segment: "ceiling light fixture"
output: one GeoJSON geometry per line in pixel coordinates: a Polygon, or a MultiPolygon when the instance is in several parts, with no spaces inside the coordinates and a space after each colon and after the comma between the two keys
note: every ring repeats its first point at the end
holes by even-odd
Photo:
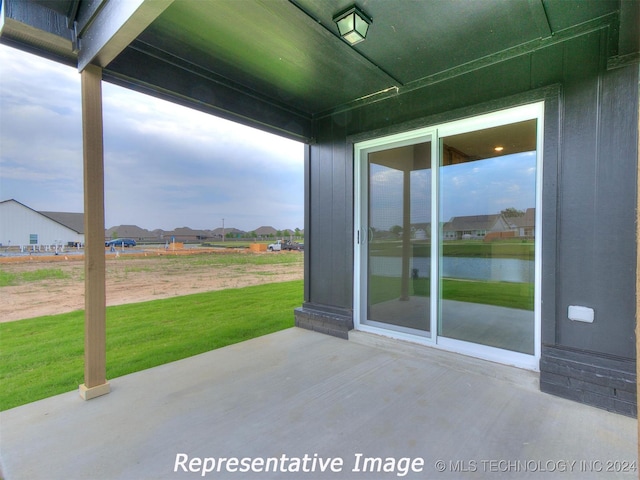
{"type": "Polygon", "coordinates": [[[372,19],[362,12],[357,6],[354,5],[338,14],[333,17],[333,21],[336,23],[341,37],[352,46],[364,40],[367,34],[369,26],[372,22],[372,19]]]}
{"type": "Polygon", "coordinates": [[[500,146],[496,146],[494,149],[494,151],[498,152],[502,152],[504,149],[504,147],[500,146]]]}

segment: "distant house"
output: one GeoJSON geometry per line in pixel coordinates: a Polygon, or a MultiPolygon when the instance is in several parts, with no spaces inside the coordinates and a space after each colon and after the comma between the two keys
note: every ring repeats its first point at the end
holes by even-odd
{"type": "Polygon", "coordinates": [[[137,242],[144,241],[155,241],[157,238],[155,234],[146,229],[144,229],[135,225],[121,225],[107,229],[105,233],[105,239],[108,240],[116,238],[130,238],[136,240],[137,242]]]}
{"type": "Polygon", "coordinates": [[[283,235],[284,235],[295,238],[302,238],[304,235],[304,230],[297,228],[295,229],[287,229],[283,230],[283,235]]]}
{"type": "Polygon", "coordinates": [[[482,239],[490,232],[499,232],[511,230],[511,226],[501,214],[494,214],[492,215],[482,215],[453,217],[449,222],[445,223],[443,230],[444,240],[482,239]]]}
{"type": "Polygon", "coordinates": [[[426,240],[430,238],[431,234],[431,222],[420,222],[418,223],[413,223],[411,226],[411,238],[415,240],[426,240]]]}
{"type": "Polygon", "coordinates": [[[165,239],[174,239],[179,242],[198,242],[214,238],[213,237],[213,232],[210,230],[195,230],[188,227],[181,227],[171,231],[166,231],[163,235],[165,239]]]}
{"type": "Polygon", "coordinates": [[[512,229],[516,230],[516,237],[534,237],[535,227],[535,208],[528,208],[523,216],[515,217],[510,217],[506,220],[511,224],[512,229]]]}
{"type": "Polygon", "coordinates": [[[84,213],[58,212],[39,212],[13,199],[0,202],[0,246],[26,246],[30,245],[51,246],[65,246],[71,244],[83,244],[85,240],[84,233],[84,213]]]}
{"type": "Polygon", "coordinates": [[[212,237],[216,239],[222,239],[223,237],[228,238],[240,238],[244,236],[246,232],[235,228],[226,228],[218,227],[211,232],[212,237]]]}
{"type": "Polygon", "coordinates": [[[256,235],[260,238],[273,237],[275,237],[277,233],[276,229],[270,226],[262,226],[255,230],[256,235]]]}

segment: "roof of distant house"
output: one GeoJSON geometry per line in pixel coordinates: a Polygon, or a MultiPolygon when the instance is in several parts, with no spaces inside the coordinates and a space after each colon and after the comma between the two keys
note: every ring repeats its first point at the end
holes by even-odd
{"type": "Polygon", "coordinates": [[[270,226],[262,226],[255,230],[256,235],[274,235],[278,232],[277,231],[276,229],[270,226]]]}
{"type": "Polygon", "coordinates": [[[174,235],[191,236],[206,237],[210,237],[212,234],[211,230],[192,229],[188,227],[182,227],[174,230],[174,235]]]}
{"type": "Polygon", "coordinates": [[[531,227],[535,225],[535,208],[528,208],[525,213],[526,214],[516,217],[511,217],[505,218],[509,223],[517,227],[531,227]]]}
{"type": "Polygon", "coordinates": [[[235,234],[240,234],[247,233],[243,231],[236,228],[225,228],[219,227],[210,232],[214,235],[222,235],[224,231],[225,236],[226,235],[235,234]]]}
{"type": "Polygon", "coordinates": [[[60,212],[40,211],[39,213],[64,226],[81,234],[84,233],[84,213],[60,212]]]}
{"type": "Polygon", "coordinates": [[[491,229],[501,217],[500,213],[490,215],[481,215],[465,216],[453,217],[450,222],[446,223],[443,229],[448,231],[485,230],[491,229]]]}
{"type": "Polygon", "coordinates": [[[119,225],[121,226],[110,227],[106,232],[106,236],[111,237],[115,234],[117,237],[124,238],[144,238],[152,236],[152,233],[147,230],[142,228],[135,225],[119,225]]]}

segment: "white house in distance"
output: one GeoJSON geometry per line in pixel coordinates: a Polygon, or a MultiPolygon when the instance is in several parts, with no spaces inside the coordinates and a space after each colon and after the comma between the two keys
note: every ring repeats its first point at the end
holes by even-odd
{"type": "Polygon", "coordinates": [[[11,246],[28,246],[32,245],[47,246],[62,246],[84,244],[84,213],[54,212],[39,212],[13,199],[0,201],[0,246],[6,247],[11,246]]]}
{"type": "Polygon", "coordinates": [[[511,230],[510,226],[501,214],[492,214],[488,215],[484,215],[462,216],[454,217],[444,225],[443,230],[444,240],[479,239],[483,239],[489,232],[502,232],[511,230]]]}

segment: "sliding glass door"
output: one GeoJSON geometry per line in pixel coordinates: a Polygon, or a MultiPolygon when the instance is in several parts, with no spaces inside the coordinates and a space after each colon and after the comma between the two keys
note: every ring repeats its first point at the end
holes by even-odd
{"type": "Polygon", "coordinates": [[[532,366],[539,355],[539,302],[540,256],[539,193],[541,173],[541,128],[543,104],[536,104],[356,144],[356,178],[354,311],[356,328],[435,344],[442,347],[505,362],[532,366]]]}
{"type": "Polygon", "coordinates": [[[536,119],[525,121],[441,137],[440,186],[440,200],[439,205],[442,228],[440,235],[440,275],[439,279],[440,323],[439,336],[534,355],[534,303],[536,180],[536,119]]]}
{"type": "Polygon", "coordinates": [[[367,241],[366,258],[367,269],[366,282],[366,320],[372,323],[382,323],[401,331],[420,333],[430,331],[429,309],[430,271],[431,147],[431,141],[426,141],[410,145],[394,147],[369,153],[365,164],[368,190],[366,228],[367,241]]]}

